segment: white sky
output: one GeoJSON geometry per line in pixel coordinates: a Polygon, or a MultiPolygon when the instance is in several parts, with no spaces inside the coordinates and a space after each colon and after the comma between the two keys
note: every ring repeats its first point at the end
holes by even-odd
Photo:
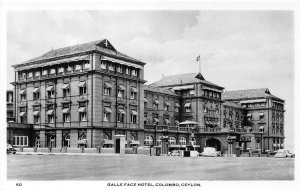
{"type": "Polygon", "coordinates": [[[228,90],[234,90],[267,87],[275,95],[286,100],[285,124],[286,144],[291,145],[294,140],[293,132],[294,128],[294,78],[294,23],[292,11],[123,11],[15,11],[7,13],[7,81],[8,89],[13,88],[8,84],[14,80],[14,72],[10,65],[17,64],[41,55],[49,50],[106,38],[112,43],[117,50],[130,56],[139,59],[147,64],[145,68],[145,79],[150,82],[158,81],[164,75],[198,72],[198,66],[195,62],[197,56],[201,53],[202,69],[202,75],[209,81],[224,87],[228,90]]]}

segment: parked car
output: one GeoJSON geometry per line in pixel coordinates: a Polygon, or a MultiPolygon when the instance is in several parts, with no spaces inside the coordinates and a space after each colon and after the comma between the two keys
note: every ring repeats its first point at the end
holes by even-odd
{"type": "Polygon", "coordinates": [[[7,154],[15,154],[16,152],[16,151],[11,144],[7,144],[7,154]]]}
{"type": "Polygon", "coordinates": [[[295,156],[295,154],[290,153],[289,150],[285,149],[279,149],[275,155],[273,156],[276,158],[283,158],[287,157],[294,158],[295,156]]]}
{"type": "Polygon", "coordinates": [[[173,150],[167,154],[169,154],[169,156],[180,156],[180,154],[179,150],[173,150]]]}
{"type": "Polygon", "coordinates": [[[210,157],[217,157],[222,155],[220,151],[215,151],[217,150],[213,147],[205,147],[203,152],[200,154],[201,156],[210,157]]]}

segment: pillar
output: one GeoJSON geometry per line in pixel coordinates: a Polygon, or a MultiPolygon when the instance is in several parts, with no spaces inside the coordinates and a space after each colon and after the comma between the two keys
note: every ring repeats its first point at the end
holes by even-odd
{"type": "Polygon", "coordinates": [[[41,148],[46,147],[46,138],[45,131],[40,131],[40,146],[41,148]]]}
{"type": "Polygon", "coordinates": [[[77,148],[78,146],[78,130],[74,129],[75,130],[70,130],[70,147],[73,148],[77,148]]]}
{"type": "Polygon", "coordinates": [[[56,148],[61,148],[62,146],[62,130],[57,130],[56,133],[56,148]]]}

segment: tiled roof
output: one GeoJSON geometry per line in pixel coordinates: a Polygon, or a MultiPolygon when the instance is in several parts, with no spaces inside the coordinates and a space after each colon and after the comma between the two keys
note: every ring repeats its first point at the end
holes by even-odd
{"type": "Polygon", "coordinates": [[[222,104],[225,106],[237,108],[243,109],[243,108],[240,104],[232,102],[227,102],[227,101],[222,104]]]}
{"type": "Polygon", "coordinates": [[[168,88],[155,87],[147,85],[145,85],[144,88],[145,91],[148,91],[153,92],[166,94],[174,96],[178,96],[177,94],[168,88]]]}
{"type": "Polygon", "coordinates": [[[111,45],[109,41],[105,39],[101,40],[71,46],[66,47],[53,50],[50,51],[38,57],[29,60],[21,64],[14,66],[19,66],[25,64],[42,61],[58,57],[71,55],[74,54],[86,52],[95,50],[99,51],[104,54],[115,58],[118,58],[130,61],[137,62],[144,65],[145,64],[140,61],[115,50],[115,48],[111,45]],[[109,44],[106,48],[105,44],[109,44]]]}
{"type": "Polygon", "coordinates": [[[158,81],[151,84],[149,85],[154,86],[161,87],[168,86],[172,86],[188,84],[195,83],[201,83],[216,87],[221,89],[225,89],[222,87],[205,80],[203,76],[199,73],[189,73],[187,74],[173,75],[169,76],[165,76],[161,79],[158,81]],[[197,75],[197,79],[196,77],[197,75]]]}
{"type": "Polygon", "coordinates": [[[229,91],[225,92],[222,97],[223,100],[234,100],[253,99],[266,98],[270,97],[271,98],[277,99],[283,101],[285,101],[271,94],[268,88],[260,88],[258,89],[249,89],[245,90],[229,91]]]}

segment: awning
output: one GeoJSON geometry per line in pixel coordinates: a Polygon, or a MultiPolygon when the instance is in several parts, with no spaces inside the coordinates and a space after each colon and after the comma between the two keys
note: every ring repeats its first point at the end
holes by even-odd
{"type": "Polygon", "coordinates": [[[264,113],[260,113],[259,116],[264,116],[264,113]]]}
{"type": "MultiPolygon", "coordinates": [[[[40,67],[43,67],[55,65],[63,63],[73,62],[78,61],[85,60],[89,60],[89,55],[86,55],[82,56],[78,56],[69,58],[61,59],[53,61],[49,61],[42,63],[38,63],[39,68],[40,67]]],[[[35,68],[37,67],[37,64],[34,64],[30,63],[30,65],[26,66],[24,66],[16,68],[16,71],[28,69],[35,68]]]]}
{"type": "Polygon", "coordinates": [[[157,100],[153,100],[154,105],[155,104],[159,104],[159,101],[157,100]]]}
{"type": "Polygon", "coordinates": [[[118,89],[122,91],[125,91],[125,89],[124,85],[118,85],[118,89]]]}
{"type": "Polygon", "coordinates": [[[78,87],[85,87],[86,86],[86,82],[79,82],[78,87]]]}
{"type": "Polygon", "coordinates": [[[27,113],[25,112],[20,112],[19,115],[21,117],[22,117],[27,113]]]}
{"type": "Polygon", "coordinates": [[[110,145],[113,145],[114,143],[114,141],[112,140],[104,140],[104,143],[102,144],[108,145],[106,144],[110,145]]]}
{"type": "Polygon", "coordinates": [[[134,115],[138,115],[137,111],[133,110],[131,110],[131,114],[134,115]]]}
{"type": "Polygon", "coordinates": [[[20,90],[19,93],[20,95],[25,94],[26,90],[24,89],[25,90],[20,90]]]}
{"type": "Polygon", "coordinates": [[[264,129],[264,126],[260,126],[259,129],[264,129]]]}
{"type": "Polygon", "coordinates": [[[170,123],[169,119],[165,119],[164,122],[165,120],[165,124],[168,124],[166,125],[170,124],[170,123]]]}
{"type": "Polygon", "coordinates": [[[86,107],[79,107],[78,112],[86,112],[86,107]]]}
{"type": "Polygon", "coordinates": [[[102,55],[101,60],[111,61],[110,62],[118,63],[122,65],[130,66],[136,68],[143,69],[143,67],[137,64],[136,64],[129,62],[117,59],[111,58],[112,57],[103,56],[102,55]]]}
{"type": "Polygon", "coordinates": [[[180,125],[198,125],[200,124],[194,121],[191,121],[187,120],[185,121],[180,123],[180,125]]]}
{"type": "Polygon", "coordinates": [[[175,107],[180,107],[179,103],[175,103],[175,107]]]}
{"type": "Polygon", "coordinates": [[[39,92],[39,88],[34,88],[32,91],[32,93],[36,93],[39,92]]]}
{"type": "Polygon", "coordinates": [[[148,103],[147,102],[149,101],[145,98],[144,97],[144,102],[148,103]]]}
{"type": "Polygon", "coordinates": [[[52,109],[53,110],[49,110],[45,113],[48,115],[53,115],[54,114],[54,110],[52,109]]]}
{"type": "Polygon", "coordinates": [[[187,103],[183,106],[186,107],[191,107],[191,103],[187,103]]]}
{"type": "Polygon", "coordinates": [[[111,83],[107,82],[104,82],[105,87],[108,88],[112,88],[112,87],[111,83]]]}
{"type": "Polygon", "coordinates": [[[159,119],[157,118],[153,118],[154,122],[159,122],[159,119]]]}
{"type": "Polygon", "coordinates": [[[104,112],[107,113],[112,113],[112,112],[111,108],[107,107],[104,107],[104,112]]]}
{"type": "Polygon", "coordinates": [[[220,92],[222,93],[224,91],[217,89],[205,86],[202,86],[202,89],[211,90],[211,91],[220,92]]]}
{"type": "Polygon", "coordinates": [[[39,111],[34,111],[33,114],[35,116],[39,115],[39,111]]]}
{"type": "Polygon", "coordinates": [[[183,85],[185,86],[180,86],[174,87],[171,89],[176,90],[181,90],[194,89],[194,85],[183,85]]]}
{"type": "Polygon", "coordinates": [[[251,117],[253,115],[251,114],[247,114],[247,117],[251,117]]]}
{"type": "Polygon", "coordinates": [[[46,91],[53,91],[54,90],[54,86],[48,86],[46,89],[46,91]]]}
{"type": "Polygon", "coordinates": [[[168,101],[164,101],[164,104],[168,106],[170,106],[170,103],[168,101]]]}
{"type": "Polygon", "coordinates": [[[131,87],[131,90],[134,92],[138,92],[137,88],[135,87],[131,87]]]}
{"type": "Polygon", "coordinates": [[[135,141],[134,140],[130,141],[130,144],[133,145],[139,145],[141,143],[139,141],[135,141]]]}
{"type": "Polygon", "coordinates": [[[62,111],[62,113],[69,113],[70,112],[70,108],[64,108],[62,111]]]}
{"type": "Polygon", "coordinates": [[[239,102],[242,104],[243,103],[253,103],[266,102],[266,99],[257,99],[255,100],[247,100],[239,102]]]}
{"type": "Polygon", "coordinates": [[[121,114],[125,114],[125,113],[124,109],[118,109],[118,112],[121,114]]]}
{"type": "Polygon", "coordinates": [[[69,84],[63,84],[62,89],[69,89],[69,84]]]}

